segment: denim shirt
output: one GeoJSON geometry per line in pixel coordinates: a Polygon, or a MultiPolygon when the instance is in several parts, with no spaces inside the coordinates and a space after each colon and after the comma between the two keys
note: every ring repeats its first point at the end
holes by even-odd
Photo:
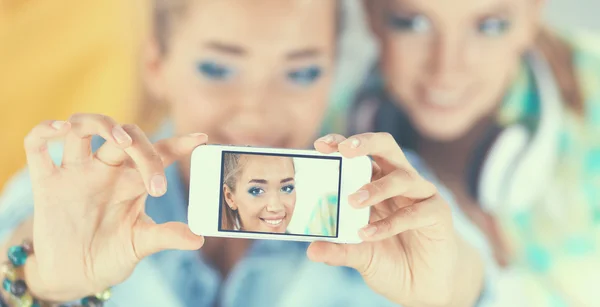
{"type": "MultiPolygon", "coordinates": [[[[227,278],[223,279],[218,271],[197,251],[167,251],[156,254],[142,260],[128,279],[123,283],[114,287],[112,299],[104,306],[211,307],[216,306],[231,307],[235,306],[258,307],[272,306],[285,307],[326,306],[330,307],[398,306],[370,289],[356,270],[344,267],[332,267],[325,264],[310,262],[306,256],[307,243],[266,240],[256,240],[242,260],[234,266],[227,278]]],[[[25,169],[9,183],[0,198],[0,243],[5,242],[17,226],[33,214],[33,203],[30,180],[25,169]]],[[[149,197],[146,204],[146,213],[158,223],[173,221],[187,222],[187,189],[180,179],[176,164],[165,170],[170,189],[160,198],[149,197]]],[[[458,210],[454,210],[455,216],[455,226],[459,234],[491,259],[490,250],[480,233],[458,210]]],[[[412,153],[406,153],[409,160],[424,176],[433,181],[425,167],[412,153]]],[[[57,164],[62,154],[62,148],[50,146],[50,151],[57,164]]],[[[171,135],[171,129],[165,127],[154,139],[161,139],[171,135]]],[[[486,295],[479,300],[482,306],[489,297],[490,287],[486,287],[486,295]]],[[[445,189],[441,189],[446,199],[453,204],[452,199],[445,189]]]]}

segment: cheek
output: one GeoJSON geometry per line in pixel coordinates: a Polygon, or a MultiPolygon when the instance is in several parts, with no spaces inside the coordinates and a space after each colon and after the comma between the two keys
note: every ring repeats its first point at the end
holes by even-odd
{"type": "Polygon", "coordinates": [[[263,209],[264,205],[264,201],[259,197],[253,197],[248,194],[246,194],[241,197],[239,197],[238,205],[239,211],[240,209],[240,214],[250,215],[254,215],[261,211],[263,209]]]}
{"type": "Polygon", "coordinates": [[[416,75],[422,68],[424,68],[430,55],[430,45],[429,40],[425,37],[395,37],[385,44],[384,56],[386,63],[382,63],[387,67],[391,67],[392,71],[390,73],[396,76],[405,78],[416,75]]]}
{"type": "Polygon", "coordinates": [[[479,79],[482,95],[488,96],[486,100],[491,104],[496,103],[506,88],[514,77],[520,67],[523,51],[517,44],[514,37],[513,38],[501,39],[493,43],[483,44],[480,48],[482,53],[487,55],[481,58],[471,71],[474,78],[479,79]]]}
{"type": "Polygon", "coordinates": [[[389,82],[389,86],[395,94],[404,98],[399,101],[410,100],[413,95],[412,90],[425,70],[430,50],[426,38],[404,37],[398,37],[393,39],[389,39],[384,45],[382,57],[383,59],[382,66],[384,77],[389,82]]]}

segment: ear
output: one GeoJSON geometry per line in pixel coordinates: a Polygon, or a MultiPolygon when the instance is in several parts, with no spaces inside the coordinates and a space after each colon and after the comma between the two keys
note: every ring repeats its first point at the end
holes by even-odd
{"type": "Polygon", "coordinates": [[[233,210],[237,210],[237,206],[235,204],[233,192],[225,183],[223,186],[223,194],[226,202],[229,207],[233,210]]]}
{"type": "Polygon", "coordinates": [[[163,67],[163,56],[158,43],[154,37],[152,37],[143,45],[143,52],[142,73],[144,85],[148,92],[153,96],[152,98],[157,101],[165,101],[165,87],[163,67]]]}

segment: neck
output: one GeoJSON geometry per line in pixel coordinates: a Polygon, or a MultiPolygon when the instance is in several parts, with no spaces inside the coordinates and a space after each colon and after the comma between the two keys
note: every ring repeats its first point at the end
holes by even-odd
{"type": "Polygon", "coordinates": [[[479,122],[468,132],[459,138],[449,141],[440,141],[423,138],[418,139],[416,150],[419,154],[432,169],[443,183],[453,190],[459,187],[461,190],[466,189],[466,182],[468,169],[472,163],[471,159],[475,150],[484,140],[488,136],[493,124],[493,120],[490,116],[479,122]]]}

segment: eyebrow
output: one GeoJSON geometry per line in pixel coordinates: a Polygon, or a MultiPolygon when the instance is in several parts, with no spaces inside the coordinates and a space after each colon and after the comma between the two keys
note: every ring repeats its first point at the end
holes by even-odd
{"type": "Polygon", "coordinates": [[[485,15],[484,17],[489,17],[495,15],[502,15],[506,16],[507,15],[511,15],[513,12],[512,7],[505,3],[498,3],[490,6],[482,10],[485,15]]]}
{"type": "MultiPolygon", "coordinates": [[[[267,180],[263,179],[252,179],[248,182],[250,183],[267,184],[268,182],[267,180]]],[[[285,183],[289,182],[294,181],[294,178],[290,177],[281,180],[280,183],[285,183]]]]}
{"type": "Polygon", "coordinates": [[[280,183],[285,183],[289,182],[294,181],[294,178],[290,178],[292,177],[288,178],[287,178],[280,181],[280,183]]]}
{"type": "Polygon", "coordinates": [[[245,48],[231,44],[217,41],[210,41],[204,45],[206,48],[211,50],[236,56],[242,56],[246,54],[247,52],[245,48]]]}
{"type": "MultiPolygon", "coordinates": [[[[233,44],[216,41],[210,41],[203,45],[207,48],[207,49],[218,52],[234,56],[245,56],[248,52],[244,47],[233,44]]],[[[317,48],[305,48],[303,49],[298,49],[287,53],[285,57],[288,60],[299,60],[303,59],[316,57],[323,53],[317,48]]]]}
{"type": "Polygon", "coordinates": [[[290,52],[286,55],[286,59],[289,60],[297,60],[316,57],[323,53],[322,52],[322,51],[316,48],[304,48],[306,49],[301,49],[290,52]]]}
{"type": "MultiPolygon", "coordinates": [[[[417,1],[406,0],[402,1],[392,1],[386,2],[385,9],[393,14],[402,13],[406,13],[411,14],[420,13],[424,12],[424,8],[419,5],[421,4],[417,1]]],[[[512,12],[511,8],[508,4],[501,2],[497,2],[495,3],[487,4],[477,9],[479,15],[485,15],[488,17],[494,15],[508,15],[512,12]]]]}

